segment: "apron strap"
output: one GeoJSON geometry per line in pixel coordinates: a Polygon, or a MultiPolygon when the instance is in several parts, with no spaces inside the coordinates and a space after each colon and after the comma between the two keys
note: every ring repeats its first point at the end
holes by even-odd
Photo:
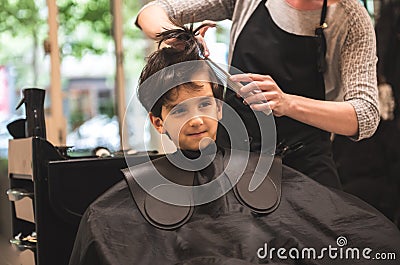
{"type": "Polygon", "coordinates": [[[321,28],[325,22],[326,18],[327,6],[327,0],[324,0],[321,12],[320,25],[321,28]]]}
{"type": "Polygon", "coordinates": [[[319,26],[315,29],[315,33],[317,42],[318,58],[317,65],[318,67],[318,71],[323,74],[326,70],[326,61],[325,57],[327,48],[326,40],[324,35],[323,30],[328,27],[327,23],[325,22],[326,18],[327,6],[327,0],[324,0],[321,12],[320,22],[319,26]]]}

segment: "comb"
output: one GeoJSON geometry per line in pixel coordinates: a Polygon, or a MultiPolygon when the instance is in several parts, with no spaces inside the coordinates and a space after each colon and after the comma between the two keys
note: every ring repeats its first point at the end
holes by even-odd
{"type": "MultiPolygon", "coordinates": [[[[224,90],[224,96],[225,98],[226,88],[230,88],[231,89],[238,94],[240,90],[243,86],[244,85],[239,82],[235,82],[230,79],[232,75],[230,74],[219,65],[207,57],[203,57],[204,59],[216,75],[218,79],[222,81],[223,82],[225,87],[224,90]]],[[[273,112],[269,109],[262,112],[265,113],[263,114],[269,115],[273,112]]],[[[246,95],[249,96],[254,95],[254,92],[250,92],[246,95]]],[[[267,103],[267,100],[263,100],[258,104],[267,103]]],[[[256,94],[257,93],[261,92],[261,90],[255,90],[256,94]]]]}

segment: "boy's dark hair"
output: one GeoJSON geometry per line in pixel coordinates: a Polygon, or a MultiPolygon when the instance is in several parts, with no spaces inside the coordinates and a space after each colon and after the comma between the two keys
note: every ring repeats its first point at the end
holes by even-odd
{"type": "Polygon", "coordinates": [[[142,71],[139,79],[138,96],[139,100],[148,112],[152,112],[155,117],[161,117],[161,110],[163,105],[167,102],[171,100],[178,88],[175,84],[180,84],[190,89],[197,90],[202,87],[192,82],[187,82],[187,78],[199,71],[205,71],[209,76],[214,97],[222,100],[223,94],[223,87],[219,85],[214,73],[201,56],[204,50],[203,46],[199,43],[195,37],[202,27],[208,26],[208,24],[203,24],[193,30],[193,24],[187,27],[175,20],[171,20],[178,28],[165,31],[157,35],[158,43],[158,48],[165,41],[171,39],[178,43],[179,48],[171,47],[165,47],[156,51],[149,56],[146,64],[142,71]],[[196,63],[178,64],[196,60],[196,63]],[[150,77],[157,73],[156,77],[150,78],[150,77]],[[169,67],[173,65],[177,66],[169,67]]]}

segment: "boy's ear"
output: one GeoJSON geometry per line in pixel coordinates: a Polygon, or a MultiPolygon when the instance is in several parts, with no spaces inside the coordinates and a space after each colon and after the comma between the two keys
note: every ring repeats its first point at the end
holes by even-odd
{"type": "Polygon", "coordinates": [[[155,129],[161,134],[162,134],[166,132],[163,125],[163,120],[159,117],[154,116],[150,111],[149,116],[150,120],[155,129]]]}

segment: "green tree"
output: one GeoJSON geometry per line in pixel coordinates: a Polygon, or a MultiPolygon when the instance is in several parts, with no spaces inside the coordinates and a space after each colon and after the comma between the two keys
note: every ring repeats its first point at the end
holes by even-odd
{"type": "MultiPolygon", "coordinates": [[[[45,18],[41,17],[40,11],[34,0],[13,1],[11,0],[2,0],[0,3],[0,34],[9,40],[9,36],[13,37],[13,39],[23,41],[27,39],[31,42],[32,46],[30,58],[32,59],[30,63],[33,71],[33,83],[37,83],[38,70],[37,63],[37,52],[39,44],[40,33],[43,32],[44,26],[46,22],[45,18]]],[[[16,60],[22,58],[22,54],[8,52],[10,48],[7,48],[5,44],[10,45],[5,39],[0,42],[1,59],[0,64],[8,59],[7,57],[11,55],[11,59],[16,60]]],[[[11,47],[16,48],[12,44],[11,47]]]]}
{"type": "MultiPolygon", "coordinates": [[[[1,0],[0,5],[0,65],[5,64],[12,65],[16,70],[18,79],[25,83],[37,84],[40,67],[37,62],[44,55],[42,45],[47,37],[47,8],[45,0],[1,0]],[[26,60],[30,60],[29,69],[26,60]]],[[[101,54],[107,52],[112,52],[113,43],[112,28],[111,0],[57,0],[58,10],[60,55],[81,58],[85,53],[101,54]]],[[[142,4],[137,1],[131,1],[125,0],[123,12],[124,18],[124,39],[129,43],[142,36],[138,29],[134,29],[132,19],[142,4]]],[[[137,49],[138,54],[143,50],[137,49]]]]}

